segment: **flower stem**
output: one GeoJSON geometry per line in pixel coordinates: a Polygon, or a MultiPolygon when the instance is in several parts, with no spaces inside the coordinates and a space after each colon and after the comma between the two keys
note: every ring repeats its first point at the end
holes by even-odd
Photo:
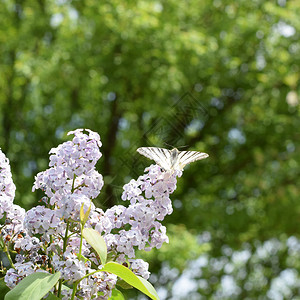
{"type": "Polygon", "coordinates": [[[8,259],[11,265],[11,267],[15,269],[15,267],[10,255],[9,250],[9,245],[10,245],[9,241],[7,246],[4,241],[2,235],[1,237],[1,244],[5,247],[3,247],[2,251],[5,252],[8,259]]]}
{"type": "Polygon", "coordinates": [[[80,232],[81,230],[80,239],[80,245],[79,252],[79,256],[81,259],[82,248],[83,238],[82,229],[83,231],[83,227],[80,223],[80,232]]]}
{"type": "MultiPolygon", "coordinates": [[[[69,221],[67,221],[66,232],[65,230],[65,235],[63,243],[63,253],[65,253],[67,245],[68,237],[69,221]]],[[[59,281],[58,292],[57,296],[59,297],[61,296],[61,292],[63,279],[61,278],[59,281]]]]}
{"type": "MultiPolygon", "coordinates": [[[[49,259],[49,268],[51,268],[52,272],[53,275],[55,273],[54,269],[52,265],[52,261],[53,253],[51,250],[49,254],[48,253],[49,259]]],[[[53,241],[53,237],[54,236],[50,235],[50,245],[52,245],[53,241]]]]}
{"type": "Polygon", "coordinates": [[[68,219],[66,227],[65,235],[63,243],[63,254],[66,250],[68,238],[68,234],[69,226],[70,223],[68,219]]]}
{"type": "Polygon", "coordinates": [[[77,287],[79,283],[79,281],[77,281],[73,283],[73,289],[71,299],[72,300],[74,299],[77,289],[77,287]]]}

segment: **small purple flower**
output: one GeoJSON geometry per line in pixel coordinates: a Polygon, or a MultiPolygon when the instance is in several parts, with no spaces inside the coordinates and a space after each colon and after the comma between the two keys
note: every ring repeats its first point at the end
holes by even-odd
{"type": "Polygon", "coordinates": [[[10,200],[12,202],[15,196],[15,192],[16,188],[13,182],[12,177],[11,171],[8,159],[0,149],[0,196],[7,196],[10,200]]]}
{"type": "Polygon", "coordinates": [[[8,270],[4,278],[4,281],[9,288],[13,288],[20,281],[25,277],[37,271],[43,272],[47,272],[42,270],[38,270],[39,268],[38,266],[31,262],[27,262],[23,263],[14,263],[15,269],[12,268],[8,270]]]}
{"type": "Polygon", "coordinates": [[[130,268],[135,274],[140,276],[144,278],[144,279],[148,279],[150,275],[150,274],[149,270],[148,272],[149,264],[141,259],[129,259],[130,264],[130,268]]]}
{"type": "Polygon", "coordinates": [[[5,213],[9,212],[12,209],[13,203],[8,195],[4,194],[2,195],[0,195],[0,219],[2,219],[5,213]]]}
{"type": "Polygon", "coordinates": [[[45,239],[49,235],[57,233],[58,232],[63,234],[65,226],[61,221],[56,211],[50,209],[43,206],[37,206],[27,211],[25,217],[24,222],[24,226],[30,235],[39,234],[45,234],[45,239]]]}

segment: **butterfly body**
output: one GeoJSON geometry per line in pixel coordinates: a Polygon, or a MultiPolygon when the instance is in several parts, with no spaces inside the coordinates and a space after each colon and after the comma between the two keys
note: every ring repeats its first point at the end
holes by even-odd
{"type": "Polygon", "coordinates": [[[137,149],[137,153],[138,152],[148,158],[153,160],[161,167],[165,170],[168,171],[182,170],[188,164],[195,161],[203,159],[208,157],[209,155],[205,153],[196,151],[180,151],[176,148],[169,150],[164,148],[152,147],[142,147],[137,149]]]}

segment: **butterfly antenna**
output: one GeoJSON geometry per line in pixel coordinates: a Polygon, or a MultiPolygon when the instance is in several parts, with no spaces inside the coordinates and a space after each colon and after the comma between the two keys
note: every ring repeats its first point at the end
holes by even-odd
{"type": "Polygon", "coordinates": [[[174,148],[176,148],[174,146],[169,144],[165,142],[164,143],[165,145],[173,149],[174,148]]]}
{"type": "Polygon", "coordinates": [[[183,146],[179,146],[178,149],[187,148],[188,146],[189,145],[185,145],[183,146]]]}
{"type": "MultiPolygon", "coordinates": [[[[176,148],[172,145],[168,144],[169,143],[164,142],[164,144],[173,149],[174,148],[176,148]]],[[[183,145],[185,146],[181,146],[175,147],[178,149],[186,148],[189,146],[187,145],[183,145]]]]}

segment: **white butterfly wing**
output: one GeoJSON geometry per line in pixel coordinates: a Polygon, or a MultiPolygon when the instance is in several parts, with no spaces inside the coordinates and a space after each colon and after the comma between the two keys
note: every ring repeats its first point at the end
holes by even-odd
{"type": "Polygon", "coordinates": [[[171,163],[171,151],[167,149],[155,147],[142,147],[137,149],[137,151],[142,155],[150,159],[155,161],[158,165],[167,171],[171,169],[172,164],[171,163]]]}
{"type": "Polygon", "coordinates": [[[176,163],[177,166],[173,168],[175,169],[179,168],[181,170],[188,164],[198,160],[204,159],[208,157],[209,155],[206,153],[195,151],[180,151],[178,157],[178,159],[176,163]]]}

